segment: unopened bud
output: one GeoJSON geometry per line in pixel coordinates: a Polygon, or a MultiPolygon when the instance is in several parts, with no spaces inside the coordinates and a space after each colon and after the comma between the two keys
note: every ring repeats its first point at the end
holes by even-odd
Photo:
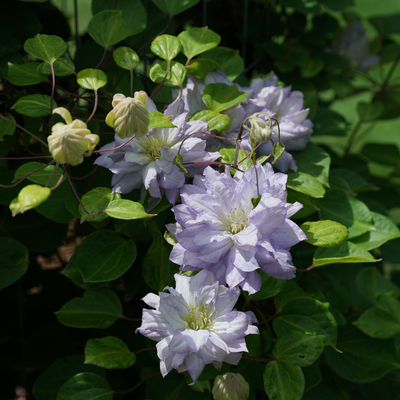
{"type": "Polygon", "coordinates": [[[251,125],[250,133],[250,137],[255,140],[262,143],[266,143],[267,142],[271,139],[272,135],[271,122],[267,122],[257,117],[250,117],[249,121],[251,125]]]}
{"type": "Polygon", "coordinates": [[[215,400],[245,400],[249,399],[250,389],[249,385],[240,373],[226,373],[225,374],[217,376],[214,381],[214,385],[212,390],[213,398],[215,400]]]}
{"type": "Polygon", "coordinates": [[[133,136],[142,137],[147,133],[150,122],[149,116],[149,112],[147,108],[148,100],[148,95],[143,91],[135,92],[134,98],[126,97],[121,94],[114,95],[112,104],[114,108],[106,117],[106,123],[113,128],[120,138],[128,138],[133,136]]]}
{"type": "Polygon", "coordinates": [[[47,139],[49,146],[49,150],[55,160],[61,164],[69,164],[73,166],[83,163],[83,156],[87,157],[91,155],[93,150],[99,141],[99,136],[90,132],[84,122],[80,120],[74,120],[73,122],[71,115],[67,109],[61,107],[53,110],[53,112],[62,116],[67,124],[63,123],[57,123],[52,128],[52,134],[47,139]]]}
{"type": "Polygon", "coordinates": [[[25,187],[20,191],[17,198],[13,199],[9,206],[13,216],[22,213],[36,207],[46,200],[50,196],[51,192],[50,188],[40,186],[40,185],[33,184],[25,187]]]}

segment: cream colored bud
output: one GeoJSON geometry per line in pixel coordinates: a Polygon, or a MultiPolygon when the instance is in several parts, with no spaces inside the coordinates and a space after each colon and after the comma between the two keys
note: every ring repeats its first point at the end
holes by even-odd
{"type": "Polygon", "coordinates": [[[55,160],[61,164],[69,164],[73,166],[83,163],[83,156],[87,157],[91,155],[93,150],[99,141],[99,136],[90,132],[85,123],[79,120],[73,120],[69,111],[64,108],[56,108],[53,112],[61,115],[68,124],[58,123],[52,127],[52,134],[47,139],[49,146],[49,150],[55,160]]]}
{"type": "Polygon", "coordinates": [[[214,381],[214,385],[212,390],[213,398],[215,400],[245,400],[249,399],[250,389],[249,385],[241,374],[237,373],[225,373],[225,374],[217,376],[214,381]]]}
{"type": "Polygon", "coordinates": [[[33,184],[25,187],[20,191],[17,198],[13,199],[9,206],[13,216],[24,212],[36,207],[46,200],[50,196],[51,192],[50,188],[40,186],[40,185],[33,184]]]}
{"type": "Polygon", "coordinates": [[[143,137],[148,131],[149,123],[150,125],[149,113],[147,109],[148,97],[144,91],[135,92],[134,98],[129,97],[119,94],[114,95],[112,104],[114,108],[106,117],[106,123],[113,128],[120,138],[128,138],[134,135],[138,137],[143,137]]]}
{"type": "Polygon", "coordinates": [[[249,119],[250,125],[251,123],[250,136],[253,140],[254,139],[259,142],[264,143],[268,142],[271,139],[272,135],[272,131],[270,122],[267,122],[257,117],[252,117],[249,119]]]}

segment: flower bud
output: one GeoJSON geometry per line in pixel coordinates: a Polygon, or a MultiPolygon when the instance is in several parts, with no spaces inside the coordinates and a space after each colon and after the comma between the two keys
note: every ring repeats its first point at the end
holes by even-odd
{"type": "Polygon", "coordinates": [[[251,125],[250,133],[250,137],[255,140],[262,143],[266,143],[267,142],[271,139],[272,135],[271,122],[268,123],[260,118],[254,116],[248,119],[251,125]]]}
{"type": "Polygon", "coordinates": [[[144,91],[135,92],[134,98],[126,97],[122,94],[115,94],[112,101],[113,109],[106,117],[106,123],[111,127],[113,127],[120,138],[128,138],[134,135],[138,137],[143,137],[148,131],[149,123],[150,125],[149,113],[147,109],[148,97],[144,91]]]}
{"type": "Polygon", "coordinates": [[[13,199],[9,206],[13,216],[19,214],[36,207],[46,200],[50,196],[51,192],[50,188],[40,186],[40,185],[33,184],[25,187],[20,191],[17,198],[13,199]]]}
{"type": "Polygon", "coordinates": [[[91,155],[93,150],[99,141],[99,136],[90,132],[85,123],[79,120],[74,120],[73,122],[71,115],[67,109],[61,107],[53,110],[53,112],[62,116],[67,124],[63,123],[57,123],[52,128],[52,134],[47,139],[49,146],[49,150],[55,160],[61,164],[69,164],[73,166],[83,163],[83,156],[87,157],[91,155]]]}
{"type": "Polygon", "coordinates": [[[226,373],[225,374],[217,376],[214,381],[214,385],[212,391],[213,396],[214,400],[247,400],[249,397],[250,389],[249,385],[240,373],[226,373]]]}

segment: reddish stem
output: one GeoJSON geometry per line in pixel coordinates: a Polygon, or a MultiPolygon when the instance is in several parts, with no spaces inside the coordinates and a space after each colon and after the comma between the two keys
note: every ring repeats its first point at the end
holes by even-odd
{"type": "Polygon", "coordinates": [[[55,189],[61,184],[66,172],[65,170],[64,170],[58,181],[55,186],[51,187],[50,190],[54,190],[55,189]]]}
{"type": "Polygon", "coordinates": [[[146,348],[133,352],[133,354],[137,354],[145,351],[156,350],[156,347],[150,347],[146,348]]]}
{"type": "Polygon", "coordinates": [[[99,166],[97,165],[90,173],[83,177],[74,177],[70,176],[71,179],[74,180],[81,180],[85,179],[91,175],[97,170],[99,166]]]}
{"type": "Polygon", "coordinates": [[[137,53],[139,53],[150,43],[157,37],[163,34],[168,28],[172,19],[172,16],[169,16],[169,18],[167,24],[163,30],[147,42],[139,49],[137,53]]]}
{"type": "Polygon", "coordinates": [[[42,156],[28,157],[0,157],[0,160],[22,160],[37,159],[48,158],[52,158],[52,156],[50,155],[46,156],[42,156]]]}
{"type": "Polygon", "coordinates": [[[188,379],[188,378],[187,376],[180,386],[174,398],[174,400],[177,400],[180,393],[183,387],[188,379]]]}
{"type": "Polygon", "coordinates": [[[311,266],[305,269],[297,269],[297,271],[303,272],[307,272],[315,268],[317,266],[313,263],[311,266]]]}
{"type": "Polygon", "coordinates": [[[170,61],[172,60],[167,60],[167,68],[166,73],[164,77],[158,86],[153,92],[150,96],[151,100],[155,96],[162,87],[164,82],[166,79],[170,71],[170,61]]]}
{"type": "Polygon", "coordinates": [[[87,120],[86,123],[87,125],[90,120],[91,120],[95,113],[97,109],[98,101],[98,95],[97,90],[94,90],[95,98],[95,102],[93,110],[91,114],[87,120]]]}
{"type": "Polygon", "coordinates": [[[52,82],[51,99],[51,105],[50,103],[51,111],[51,117],[52,125],[54,125],[53,107],[53,103],[55,87],[55,75],[54,70],[53,63],[50,63],[51,72],[52,78],[52,82]]]}
{"type": "Polygon", "coordinates": [[[98,64],[95,68],[96,69],[98,69],[100,67],[104,60],[105,56],[107,52],[107,48],[105,46],[104,51],[102,57],[99,63],[98,64]]]}
{"type": "Polygon", "coordinates": [[[148,376],[141,381],[137,384],[130,388],[124,391],[113,391],[113,393],[118,395],[119,394],[124,394],[129,393],[136,389],[138,387],[143,383],[155,376],[156,376],[162,373],[160,372],[158,372],[148,376]]]}
{"type": "MultiPolygon", "coordinates": [[[[49,184],[55,173],[58,168],[59,163],[57,162],[55,167],[53,171],[47,181],[45,186],[46,188],[49,184]]],[[[62,175],[63,177],[63,174],[62,175]]]]}
{"type": "Polygon", "coordinates": [[[121,145],[117,147],[109,149],[99,150],[94,151],[91,153],[99,153],[103,152],[112,151],[122,148],[124,146],[136,137],[136,135],[135,135],[129,139],[129,140],[125,142],[121,145]]]}
{"type": "Polygon", "coordinates": [[[272,359],[268,359],[255,357],[244,355],[242,355],[242,358],[247,359],[253,360],[256,361],[265,362],[267,363],[275,360],[274,358],[272,359]]]}

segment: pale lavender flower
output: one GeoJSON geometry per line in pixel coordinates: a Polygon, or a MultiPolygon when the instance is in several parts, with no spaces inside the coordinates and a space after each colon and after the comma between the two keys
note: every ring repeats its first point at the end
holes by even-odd
{"type": "Polygon", "coordinates": [[[291,204],[286,202],[286,185],[287,175],[274,172],[270,164],[263,166],[257,163],[257,177],[253,166],[244,173],[237,172],[232,178],[228,168],[222,174],[209,167],[205,169],[203,177],[195,176],[192,185],[185,185],[181,190],[182,204],[173,207],[177,224],[166,225],[178,242],[173,248],[170,259],[184,270],[193,270],[206,269],[212,271],[222,284],[226,283],[231,287],[240,286],[251,294],[261,289],[261,277],[256,270],[260,269],[269,275],[278,279],[294,279],[296,269],[292,263],[289,249],[301,240],[305,240],[306,236],[298,226],[288,219],[303,206],[298,202],[291,204]],[[261,198],[257,206],[253,207],[252,199],[257,197],[257,178],[261,198]]]}
{"type": "MultiPolygon", "coordinates": [[[[140,138],[135,138],[119,149],[102,153],[95,163],[109,169],[113,173],[112,182],[113,192],[122,193],[128,193],[135,189],[141,188],[148,191],[153,198],[161,198],[164,192],[170,202],[174,204],[185,181],[185,176],[173,162],[183,141],[180,153],[183,158],[183,163],[210,161],[216,160],[220,155],[219,153],[212,153],[205,151],[206,141],[194,134],[183,142],[186,137],[196,132],[208,132],[207,123],[203,121],[187,122],[187,114],[183,113],[173,118],[172,122],[177,128],[166,128],[150,129],[146,135],[140,138]]],[[[202,172],[207,164],[192,164],[184,166],[188,172],[186,176],[193,176],[202,172]]],[[[115,135],[115,141],[106,145],[101,149],[110,149],[118,146],[127,141],[115,135]]]]}
{"type": "Polygon", "coordinates": [[[175,274],[176,288],[167,287],[169,293],[159,292],[158,296],[154,294],[148,294],[142,300],[155,310],[143,309],[142,324],[136,331],[157,342],[157,354],[160,360],[160,369],[163,376],[167,375],[172,369],[182,372],[187,371],[195,383],[206,365],[212,363],[218,370],[224,362],[235,365],[240,361],[243,352],[248,352],[244,337],[249,334],[258,334],[258,328],[250,324],[257,322],[253,313],[233,311],[234,306],[240,294],[240,290],[236,288],[227,288],[219,284],[211,272],[204,270],[191,277],[184,275],[175,274]]]}

